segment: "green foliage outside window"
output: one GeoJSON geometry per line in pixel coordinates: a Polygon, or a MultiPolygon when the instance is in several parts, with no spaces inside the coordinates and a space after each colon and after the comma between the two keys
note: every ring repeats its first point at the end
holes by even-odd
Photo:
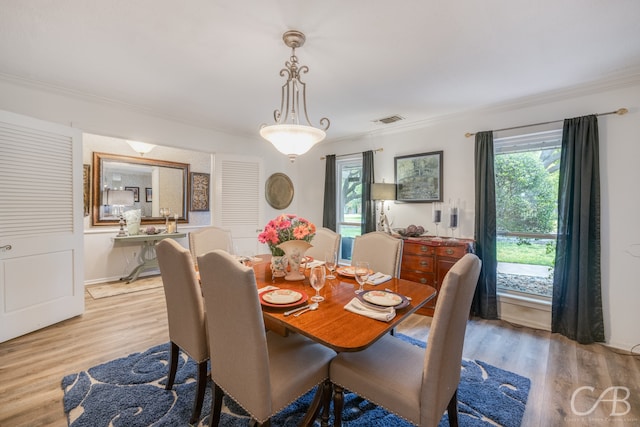
{"type": "Polygon", "coordinates": [[[548,152],[543,157],[539,151],[495,155],[497,232],[555,233],[557,225],[557,197],[558,175],[555,165],[548,163],[548,152]]]}

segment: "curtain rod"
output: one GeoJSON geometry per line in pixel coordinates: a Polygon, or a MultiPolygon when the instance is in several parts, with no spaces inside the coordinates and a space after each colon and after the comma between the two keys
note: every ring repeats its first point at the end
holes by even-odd
{"type": "MultiPolygon", "coordinates": [[[[357,154],[361,154],[357,152],[355,153],[350,153],[338,155],[335,156],[337,157],[343,157],[357,154]]],[[[383,148],[379,148],[371,151],[375,152],[374,153],[383,151],[383,148]]],[[[327,157],[323,156],[319,159],[321,160],[325,160],[326,158],[327,157]]]]}
{"type": "MultiPolygon", "coordinates": [[[[557,123],[565,121],[563,120],[565,119],[537,123],[518,126],[500,129],[493,130],[493,132],[504,131],[518,129],[535,126],[542,125],[557,123]]],[[[619,115],[623,115],[628,112],[628,108],[619,108],[618,110],[602,113],[596,114],[596,116],[601,116],[615,114],[619,115]]],[[[470,137],[476,134],[474,133],[466,133],[464,137],[470,137]]]]}

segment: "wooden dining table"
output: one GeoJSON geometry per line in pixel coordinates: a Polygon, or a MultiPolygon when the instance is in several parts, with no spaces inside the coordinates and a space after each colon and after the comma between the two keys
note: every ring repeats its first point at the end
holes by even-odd
{"type": "MultiPolygon", "coordinates": [[[[396,316],[388,322],[375,319],[348,311],[343,307],[356,296],[355,291],[359,286],[354,278],[337,274],[335,279],[326,279],[324,287],[320,291],[320,295],[324,297],[317,310],[307,312],[297,317],[293,315],[285,316],[284,312],[291,308],[276,308],[262,305],[265,325],[269,330],[284,335],[292,332],[296,332],[339,352],[350,352],[363,350],[391,331],[419,308],[436,296],[436,290],[431,286],[393,277],[389,281],[376,285],[364,284],[364,290],[389,290],[410,299],[408,306],[396,310],[396,316]]],[[[315,290],[311,287],[308,276],[309,269],[305,269],[305,279],[301,281],[288,281],[282,277],[272,278],[270,266],[271,255],[259,255],[251,264],[254,270],[258,288],[269,286],[275,286],[281,289],[291,289],[307,295],[311,304],[311,296],[315,295],[315,290]]]]}

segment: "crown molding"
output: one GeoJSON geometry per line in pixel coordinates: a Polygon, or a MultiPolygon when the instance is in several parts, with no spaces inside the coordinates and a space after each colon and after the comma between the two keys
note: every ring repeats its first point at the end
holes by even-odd
{"type": "Polygon", "coordinates": [[[182,124],[206,129],[222,133],[233,136],[249,136],[242,132],[233,132],[213,125],[204,118],[189,118],[165,113],[153,108],[130,103],[77,90],[33,79],[26,78],[0,72],[0,81],[4,81],[16,85],[76,99],[107,106],[120,108],[128,111],[182,124]]]}
{"type": "MultiPolygon", "coordinates": [[[[510,100],[440,115],[436,115],[423,119],[390,125],[385,128],[379,128],[334,138],[328,137],[324,142],[331,143],[358,140],[374,136],[392,134],[422,129],[438,124],[469,118],[482,114],[498,113],[535,106],[560,100],[594,94],[606,91],[633,86],[640,84],[640,67],[599,80],[523,97],[515,98],[510,100]]],[[[240,131],[235,132],[214,125],[209,121],[203,118],[177,116],[159,111],[153,108],[88,93],[49,83],[0,72],[0,80],[17,85],[107,106],[120,108],[133,112],[201,128],[237,137],[255,138],[256,135],[240,131]]]]}
{"type": "Polygon", "coordinates": [[[422,129],[438,124],[470,118],[482,114],[493,114],[531,107],[572,98],[580,97],[633,86],[640,84],[640,70],[636,69],[630,73],[622,75],[616,75],[603,79],[528,96],[516,98],[506,101],[458,111],[453,113],[433,116],[425,119],[395,124],[388,128],[381,128],[328,140],[329,143],[351,141],[379,135],[386,135],[422,129]]]}

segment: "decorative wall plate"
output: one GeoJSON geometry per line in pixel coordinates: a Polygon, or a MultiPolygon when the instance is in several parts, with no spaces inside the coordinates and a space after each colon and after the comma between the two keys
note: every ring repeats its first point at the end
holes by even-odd
{"type": "Polygon", "coordinates": [[[284,209],[288,207],[293,199],[294,193],[293,183],[287,175],[283,173],[273,173],[267,180],[265,186],[265,197],[270,206],[276,209],[284,209]]]}

